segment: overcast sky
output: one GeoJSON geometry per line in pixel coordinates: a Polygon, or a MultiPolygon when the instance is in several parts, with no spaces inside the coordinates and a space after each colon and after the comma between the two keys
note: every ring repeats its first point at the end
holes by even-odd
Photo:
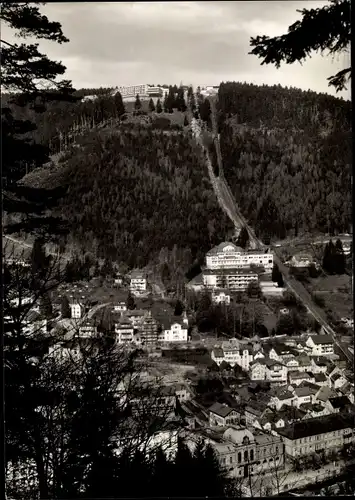
{"type": "MultiPolygon", "coordinates": [[[[340,56],[335,59],[317,54],[303,64],[283,65],[278,69],[270,65],[261,66],[259,57],[248,55],[250,37],[264,34],[270,36],[280,35],[286,32],[289,25],[301,17],[296,9],[321,7],[328,2],[322,1],[266,1],[208,2],[134,2],[54,3],[43,6],[41,10],[51,20],[60,21],[64,34],[70,39],[69,43],[61,45],[41,40],[40,46],[51,58],[61,61],[67,68],[66,77],[72,80],[75,87],[102,87],[146,83],[159,84],[172,84],[215,85],[223,81],[244,81],[259,84],[279,84],[335,94],[328,84],[326,78],[348,65],[349,55],[340,56]]],[[[350,99],[350,90],[337,94],[350,99]]]]}

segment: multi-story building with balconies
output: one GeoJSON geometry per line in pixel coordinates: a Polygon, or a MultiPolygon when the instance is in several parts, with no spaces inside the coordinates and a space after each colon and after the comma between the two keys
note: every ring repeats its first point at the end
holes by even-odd
{"type": "Polygon", "coordinates": [[[243,269],[237,268],[219,269],[205,269],[203,272],[203,282],[206,287],[211,289],[220,288],[226,288],[233,291],[245,291],[250,283],[254,281],[258,282],[258,274],[254,271],[248,268],[243,269]]]}
{"type": "Polygon", "coordinates": [[[224,242],[219,245],[211,249],[206,255],[206,263],[207,269],[221,269],[225,268],[230,269],[241,269],[250,267],[252,265],[263,267],[267,271],[271,271],[273,267],[273,255],[269,249],[265,250],[250,250],[246,251],[230,242],[224,242]]]}

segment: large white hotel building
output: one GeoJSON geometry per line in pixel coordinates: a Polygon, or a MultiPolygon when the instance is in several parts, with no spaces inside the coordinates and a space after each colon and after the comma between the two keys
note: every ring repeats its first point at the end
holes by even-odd
{"type": "Polygon", "coordinates": [[[259,277],[257,270],[250,267],[253,265],[264,269],[266,273],[271,272],[273,265],[273,254],[268,250],[252,250],[246,251],[230,242],[224,242],[219,245],[211,249],[206,255],[206,269],[203,270],[202,275],[203,285],[210,289],[221,288],[226,288],[232,291],[245,291],[251,281],[258,281],[259,277]]]}

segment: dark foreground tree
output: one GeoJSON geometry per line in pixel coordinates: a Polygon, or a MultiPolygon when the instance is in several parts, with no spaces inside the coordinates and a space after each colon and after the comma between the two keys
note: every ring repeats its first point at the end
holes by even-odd
{"type": "Polygon", "coordinates": [[[142,103],[141,103],[139,95],[137,93],[136,98],[134,106],[135,111],[139,111],[142,107],[142,103]]]}
{"type": "Polygon", "coordinates": [[[156,107],[156,111],[158,114],[162,113],[163,109],[162,111],[162,107],[160,99],[158,99],[156,107]]]}
{"type": "MultiPolygon", "coordinates": [[[[26,135],[37,127],[28,120],[15,119],[9,106],[29,106],[35,112],[41,112],[45,111],[47,103],[53,101],[65,101],[74,102],[78,99],[72,95],[74,91],[69,80],[58,80],[57,77],[63,75],[66,69],[62,63],[52,61],[38,50],[38,44],[14,43],[7,41],[1,33],[1,63],[2,89],[12,93],[8,103],[1,108],[2,132],[2,176],[6,183],[6,191],[4,191],[4,210],[28,214],[41,213],[40,207],[46,205],[56,192],[52,190],[42,193],[41,204],[28,192],[17,193],[19,189],[16,182],[23,177],[29,168],[41,166],[49,160],[49,149],[36,143],[26,135]],[[9,189],[14,192],[9,196],[9,189]]],[[[23,39],[29,37],[48,40],[61,44],[69,41],[63,34],[60,23],[49,21],[47,17],[41,14],[37,5],[26,3],[4,3],[1,7],[0,18],[2,23],[13,30],[23,39]]]]}
{"type": "MultiPolygon", "coordinates": [[[[296,22],[288,28],[288,33],[284,35],[275,37],[259,36],[251,38],[250,45],[255,48],[249,53],[262,58],[262,64],[274,64],[278,69],[283,61],[287,64],[291,64],[297,61],[301,62],[311,55],[312,51],[323,53],[327,51],[332,56],[350,49],[351,31],[350,0],[330,0],[330,5],[315,9],[309,9],[305,8],[299,11],[302,15],[302,20],[296,22]]],[[[329,86],[334,86],[337,92],[345,89],[347,81],[351,78],[351,66],[328,78],[329,86]]]]}
{"type": "Polygon", "coordinates": [[[149,110],[150,112],[154,112],[155,110],[156,109],[152,98],[151,98],[149,102],[149,110]]]}

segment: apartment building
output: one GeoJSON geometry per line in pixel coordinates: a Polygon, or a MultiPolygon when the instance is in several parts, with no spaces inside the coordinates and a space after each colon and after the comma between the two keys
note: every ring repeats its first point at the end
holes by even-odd
{"type": "Polygon", "coordinates": [[[130,290],[134,295],[138,295],[145,292],[147,289],[147,280],[146,276],[143,272],[139,271],[135,270],[137,271],[132,271],[130,279],[130,290]]]}
{"type": "Polygon", "coordinates": [[[207,269],[237,268],[247,268],[251,265],[262,266],[266,270],[271,271],[273,267],[273,255],[269,249],[265,250],[250,250],[246,251],[230,242],[224,242],[219,245],[211,249],[206,255],[206,263],[207,269]]]}
{"type": "Polygon", "coordinates": [[[277,434],[280,435],[284,442],[286,455],[294,458],[311,454],[315,452],[318,453],[322,451],[328,452],[331,450],[339,450],[346,444],[354,443],[355,439],[355,424],[354,415],[348,414],[335,414],[299,421],[285,427],[277,429],[277,434]]]}
{"type": "Polygon", "coordinates": [[[242,346],[240,347],[236,345],[225,345],[221,348],[216,348],[212,350],[211,354],[211,358],[215,361],[218,366],[224,361],[232,366],[239,365],[243,370],[248,371],[251,363],[253,362],[254,356],[252,348],[249,346],[242,346]]]}
{"type": "Polygon", "coordinates": [[[149,95],[148,94],[148,84],[136,84],[138,85],[122,86],[117,87],[117,91],[121,94],[122,98],[129,97],[136,97],[137,93],[140,97],[149,95]]]}
{"type": "Polygon", "coordinates": [[[120,318],[119,320],[115,325],[116,342],[119,344],[132,343],[134,340],[134,328],[132,323],[129,319],[125,318],[120,318]]]}
{"type": "Polygon", "coordinates": [[[246,291],[250,283],[254,281],[258,282],[258,274],[254,271],[247,268],[242,269],[238,268],[219,269],[205,269],[203,272],[203,282],[206,287],[210,289],[219,288],[227,288],[233,291],[246,291]]]}

